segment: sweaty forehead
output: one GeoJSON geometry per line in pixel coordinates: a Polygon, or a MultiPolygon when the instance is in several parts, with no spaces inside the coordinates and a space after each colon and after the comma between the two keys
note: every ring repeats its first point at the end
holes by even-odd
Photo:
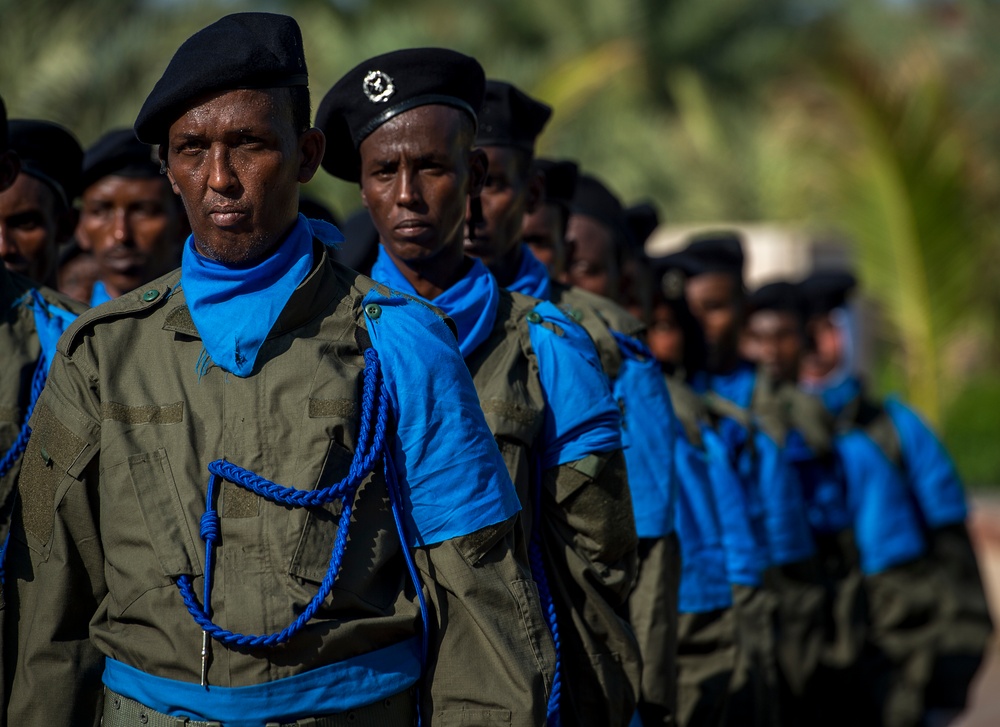
{"type": "Polygon", "coordinates": [[[89,186],[82,195],[84,202],[101,199],[160,199],[168,189],[166,177],[130,177],[111,174],[100,179],[89,186]]]}
{"type": "Polygon", "coordinates": [[[269,129],[279,130],[283,122],[287,122],[290,129],[290,111],[284,110],[289,106],[287,98],[278,98],[283,89],[239,89],[209,95],[197,101],[169,127],[169,137],[187,134],[218,134],[252,128],[260,130],[269,129]]]}
{"type": "Polygon", "coordinates": [[[16,214],[22,214],[36,211],[51,212],[55,210],[55,193],[44,183],[38,179],[25,173],[20,173],[10,188],[0,194],[0,215],[5,217],[16,214]]]}
{"type": "Polygon", "coordinates": [[[379,127],[363,140],[359,148],[363,161],[376,156],[403,151],[415,155],[446,152],[460,150],[463,131],[466,127],[466,114],[458,109],[442,105],[420,106],[395,116],[379,127]]]}

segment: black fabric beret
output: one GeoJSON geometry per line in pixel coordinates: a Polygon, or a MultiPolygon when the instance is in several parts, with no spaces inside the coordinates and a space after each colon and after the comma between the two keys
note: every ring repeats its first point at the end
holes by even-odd
{"type": "Polygon", "coordinates": [[[85,152],[83,160],[81,190],[84,191],[94,183],[107,176],[112,175],[137,178],[151,178],[160,176],[160,166],[154,147],[139,141],[136,137],[132,129],[116,129],[105,134],[85,152]]]}
{"type": "Polygon", "coordinates": [[[630,234],[626,221],[623,207],[618,197],[601,182],[593,176],[585,174],[579,174],[570,210],[575,214],[580,214],[595,218],[613,230],[623,242],[630,242],[630,234]]]}
{"type": "Polygon", "coordinates": [[[576,163],[568,160],[561,161],[539,158],[533,161],[533,169],[541,173],[544,180],[544,202],[559,205],[568,209],[571,205],[575,192],[580,169],[576,163]]]}
{"type": "Polygon", "coordinates": [[[391,52],[366,60],[345,74],[326,94],[317,111],[316,124],[326,135],[327,145],[322,167],[333,176],[349,181],[358,181],[360,177],[360,145],[371,133],[394,117],[419,106],[432,105],[446,105],[465,111],[476,121],[483,99],[486,77],[481,66],[475,59],[452,50],[437,48],[416,48],[391,52]]]}
{"type": "Polygon", "coordinates": [[[764,311],[790,312],[802,318],[806,314],[804,301],[798,285],[785,281],[778,281],[760,287],[747,297],[746,305],[748,314],[764,311]]]}
{"type": "Polygon", "coordinates": [[[741,237],[737,232],[723,230],[696,235],[685,249],[667,257],[672,265],[683,270],[688,277],[692,277],[708,273],[727,273],[742,279],[744,264],[744,256],[741,237]]]}
{"type": "Polygon", "coordinates": [[[83,150],[74,135],[67,129],[55,123],[38,120],[15,119],[7,123],[9,146],[20,156],[21,172],[34,177],[47,184],[68,207],[80,193],[81,168],[83,159],[83,150]]]}
{"type": "Polygon", "coordinates": [[[489,79],[486,83],[485,95],[479,115],[479,126],[476,142],[478,146],[499,146],[514,147],[533,154],[536,139],[552,115],[551,107],[533,99],[510,83],[489,79]]]}
{"type": "Polygon", "coordinates": [[[844,306],[849,295],[857,287],[857,278],[849,272],[839,271],[820,271],[812,274],[799,284],[799,290],[809,315],[822,315],[844,306]]]}
{"type": "Polygon", "coordinates": [[[7,120],[6,109],[2,97],[0,97],[0,154],[5,153],[8,148],[8,143],[7,120]]]}
{"type": "Polygon", "coordinates": [[[659,216],[654,206],[650,203],[641,203],[625,209],[625,217],[634,243],[641,248],[660,224],[659,216]]]}
{"type": "Polygon", "coordinates": [[[142,106],[134,125],[135,134],[140,140],[150,144],[162,144],[172,123],[190,108],[192,102],[208,93],[242,89],[258,89],[307,86],[308,78],[301,33],[298,25],[293,18],[280,14],[248,12],[228,15],[194,34],[181,45],[142,106]]]}

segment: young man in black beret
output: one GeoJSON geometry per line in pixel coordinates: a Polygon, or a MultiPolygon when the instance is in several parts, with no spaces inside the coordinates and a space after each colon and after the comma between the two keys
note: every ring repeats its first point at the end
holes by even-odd
{"type": "MultiPolygon", "coordinates": [[[[643,665],[639,709],[645,725],[670,723],[674,715],[674,666],[677,580],[679,576],[678,549],[674,527],[673,418],[669,398],[658,367],[639,341],[616,330],[604,319],[621,320],[629,317],[612,302],[551,281],[548,270],[521,241],[524,214],[536,205],[540,188],[532,167],[535,141],[550,116],[550,109],[507,82],[488,80],[476,143],[488,156],[488,175],[481,194],[481,219],[472,204],[466,241],[466,252],[483,260],[503,288],[556,303],[585,329],[597,347],[623,417],[623,442],[641,554],[638,588],[630,601],[632,622],[641,650],[643,665]]],[[[629,321],[629,331],[638,329],[638,321],[629,321]]]]}
{"type": "MultiPolygon", "coordinates": [[[[337,82],[322,102],[316,121],[330,140],[323,166],[335,176],[359,183],[362,198],[379,233],[382,245],[371,275],[384,284],[430,301],[455,320],[461,348],[490,425],[501,448],[524,509],[521,523],[536,583],[544,603],[559,662],[544,664],[555,672],[548,704],[549,724],[626,725],[632,717],[638,684],[639,658],[633,635],[617,613],[632,586],[636,564],[636,534],[621,448],[620,416],[592,343],[584,331],[552,304],[504,290],[482,262],[466,255],[467,209],[475,218],[479,194],[488,173],[485,152],[473,148],[485,84],[484,72],[475,59],[444,49],[411,49],[383,55],[363,62],[337,82]]],[[[544,644],[547,634],[532,632],[544,644]]]]}
{"type": "MultiPolygon", "coordinates": [[[[28,278],[0,266],[0,574],[2,574],[11,515],[15,504],[17,485],[29,431],[28,420],[47,377],[48,370],[56,354],[55,344],[61,334],[86,307],[68,299],[28,278]]],[[[0,98],[0,191],[12,184],[19,168],[17,157],[7,146],[7,122],[3,102],[0,98]]],[[[11,674],[0,665],[0,725],[7,725],[6,710],[11,674]]],[[[0,627],[7,620],[8,615],[2,576],[0,579],[0,627]]],[[[0,646],[10,643],[0,637],[0,646]]]]}
{"type": "Polygon", "coordinates": [[[325,248],[342,240],[335,227],[298,215],[300,184],[310,180],[324,155],[324,135],[310,126],[306,66],[299,27],[289,16],[239,12],[196,33],[180,47],[141,109],[134,128],[143,143],[159,143],[169,180],[185,205],[193,232],[185,244],[181,268],[101,306],[62,336],[48,384],[35,409],[7,565],[14,610],[4,637],[17,640],[9,721],[18,725],[210,724],[259,727],[271,724],[412,726],[420,713],[426,725],[495,720],[537,726],[544,712],[544,645],[528,637],[544,619],[514,550],[519,503],[446,320],[429,307],[391,292],[333,261],[325,248]]]}
{"type": "Polygon", "coordinates": [[[99,279],[95,284],[91,300],[92,307],[127,293],[172,270],[179,264],[183,241],[189,231],[180,200],[173,193],[167,178],[162,175],[154,147],[137,140],[132,129],[120,129],[107,132],[84,155],[81,184],[81,207],[76,236],[81,248],[94,256],[99,267],[99,279]]]}
{"type": "Polygon", "coordinates": [[[42,285],[54,285],[58,247],[71,236],[75,222],[74,200],[79,193],[80,171],[83,153],[75,137],[66,129],[52,122],[33,120],[10,120],[7,126],[10,147],[20,159],[20,172],[10,187],[0,194],[0,258],[8,270],[25,276],[42,285]]]}

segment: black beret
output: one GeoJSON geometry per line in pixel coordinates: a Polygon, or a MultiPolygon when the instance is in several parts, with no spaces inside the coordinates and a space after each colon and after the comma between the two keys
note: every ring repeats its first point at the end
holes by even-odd
{"type": "Polygon", "coordinates": [[[0,154],[5,153],[8,148],[8,143],[7,120],[6,109],[2,97],[0,97],[0,154]]]}
{"type": "Polygon", "coordinates": [[[369,275],[378,255],[379,247],[379,235],[369,212],[366,208],[361,208],[348,217],[342,229],[345,240],[334,252],[334,258],[344,265],[365,275],[369,275]]]}
{"type": "Polygon", "coordinates": [[[742,279],[744,264],[744,256],[741,237],[737,232],[724,230],[696,235],[685,249],[668,256],[671,264],[683,270],[690,277],[708,273],[727,273],[742,279]]]}
{"type": "Polygon", "coordinates": [[[625,216],[633,241],[641,248],[660,224],[658,214],[654,206],[649,203],[640,203],[625,210],[625,216]]]}
{"type": "Polygon", "coordinates": [[[595,218],[610,228],[619,236],[621,241],[630,241],[630,234],[626,221],[623,207],[617,196],[613,193],[601,182],[593,176],[585,174],[579,174],[570,210],[575,214],[580,214],[595,218]]]}
{"type": "Polygon", "coordinates": [[[148,144],[162,144],[172,123],[190,108],[192,102],[208,93],[242,89],[263,89],[309,85],[301,33],[297,22],[289,16],[269,13],[248,12],[228,15],[191,36],[179,48],[142,106],[134,125],[135,135],[148,144]]]}
{"type": "Polygon", "coordinates": [[[485,95],[479,115],[479,125],[476,143],[480,146],[499,146],[514,147],[533,154],[536,139],[552,115],[552,108],[533,99],[510,83],[489,79],[486,83],[485,95]]]}
{"type": "Polygon", "coordinates": [[[69,130],[55,123],[38,120],[15,119],[8,122],[7,127],[10,148],[18,154],[21,164],[21,172],[34,177],[47,184],[68,207],[79,194],[83,151],[75,136],[69,130]]]}
{"type": "Polygon", "coordinates": [[[333,176],[349,181],[358,181],[360,177],[360,156],[358,150],[365,138],[395,116],[420,106],[431,105],[445,105],[466,111],[475,122],[483,100],[485,77],[483,69],[475,59],[452,50],[437,48],[417,48],[390,52],[365,61],[348,72],[326,94],[317,111],[316,124],[326,135],[327,145],[322,167],[333,176]]]}
{"type": "Polygon", "coordinates": [[[151,178],[160,176],[160,164],[154,147],[139,141],[136,137],[132,129],[116,129],[105,134],[85,152],[83,160],[81,190],[84,191],[94,183],[109,175],[138,178],[151,178]]]}
{"type": "Polygon", "coordinates": [[[857,287],[857,279],[850,272],[836,271],[820,271],[812,274],[799,284],[799,291],[804,301],[809,315],[822,315],[844,306],[850,293],[857,287]]]}
{"type": "Polygon", "coordinates": [[[747,297],[746,305],[748,314],[764,311],[790,312],[802,318],[805,314],[805,304],[798,285],[785,281],[778,281],[760,287],[747,297]]]}
{"type": "Polygon", "coordinates": [[[647,263],[655,288],[659,290],[667,301],[672,301],[684,298],[686,284],[688,276],[685,270],[677,265],[675,259],[677,255],[668,255],[648,258],[647,263]]]}
{"type": "Polygon", "coordinates": [[[544,202],[559,205],[568,209],[571,205],[575,193],[579,172],[579,166],[573,161],[560,161],[539,158],[534,160],[532,168],[542,174],[544,179],[544,202]]]}

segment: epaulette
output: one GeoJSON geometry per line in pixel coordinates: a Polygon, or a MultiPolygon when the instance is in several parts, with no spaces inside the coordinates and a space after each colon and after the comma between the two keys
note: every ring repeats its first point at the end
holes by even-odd
{"type": "Polygon", "coordinates": [[[645,325],[612,300],[577,287],[553,284],[553,301],[576,321],[582,323],[588,315],[596,315],[605,326],[617,332],[634,337],[643,333],[647,329],[645,325]]]}
{"type": "Polygon", "coordinates": [[[117,298],[90,309],[79,316],[60,339],[57,349],[65,355],[69,355],[81,341],[85,332],[104,322],[130,317],[156,309],[163,305],[179,288],[180,278],[180,268],[167,274],[117,298]]]}
{"type": "Polygon", "coordinates": [[[437,316],[441,318],[457,338],[458,334],[457,327],[452,319],[441,309],[429,302],[407,293],[389,287],[367,276],[352,270],[330,256],[330,263],[336,267],[354,274],[354,278],[351,286],[360,291],[362,298],[374,289],[380,295],[387,297],[399,297],[432,310],[437,316]]]}

